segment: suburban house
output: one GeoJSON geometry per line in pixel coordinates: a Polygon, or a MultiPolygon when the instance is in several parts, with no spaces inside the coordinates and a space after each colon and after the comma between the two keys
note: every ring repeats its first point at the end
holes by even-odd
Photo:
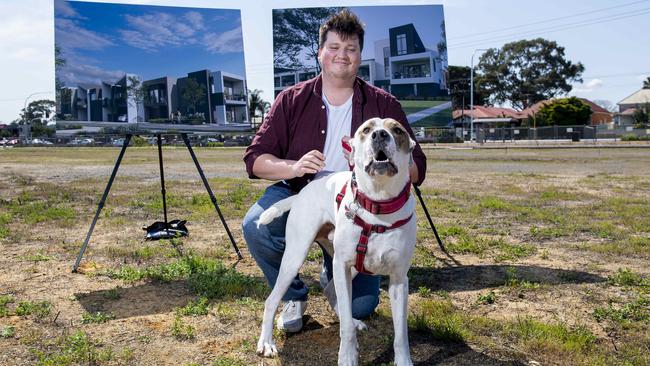
{"type": "MultiPolygon", "coordinates": [[[[447,83],[447,71],[437,50],[428,49],[424,45],[413,24],[407,24],[389,29],[389,38],[380,40],[374,42],[374,58],[362,60],[358,72],[358,76],[371,84],[388,91],[400,99],[427,99],[448,96],[447,83]]],[[[287,87],[316,76],[317,68],[298,70],[275,68],[274,88],[276,96],[287,87]]]]}
{"type": "Polygon", "coordinates": [[[114,83],[104,81],[99,85],[79,85],[75,87],[65,87],[61,89],[61,101],[57,112],[66,119],[84,121],[124,122],[133,123],[140,121],[155,122],[177,121],[181,118],[199,121],[209,124],[248,124],[247,91],[246,80],[241,76],[221,71],[200,70],[195,72],[188,73],[186,77],[177,78],[166,76],[144,81],[136,75],[127,74],[114,83]],[[142,89],[138,98],[128,91],[135,84],[142,84],[142,89]]]}
{"type": "MultiPolygon", "coordinates": [[[[545,100],[536,103],[521,111],[517,111],[513,109],[484,106],[474,106],[473,113],[469,110],[454,110],[452,114],[453,125],[457,127],[470,127],[472,113],[474,117],[474,125],[484,125],[487,127],[517,127],[527,123],[531,127],[535,127],[535,118],[542,107],[550,103],[553,100],[545,100]]],[[[590,118],[590,125],[596,125],[612,123],[613,119],[612,114],[603,108],[584,98],[577,98],[590,107],[592,114],[590,118]]]]}
{"type": "MultiPolygon", "coordinates": [[[[585,98],[577,98],[590,107],[592,113],[590,119],[590,125],[595,125],[608,124],[613,122],[613,117],[611,113],[602,107],[585,98]]],[[[553,100],[545,100],[536,103],[525,109],[521,111],[522,114],[534,120],[535,116],[544,105],[548,104],[553,100]]]]}
{"type": "Polygon", "coordinates": [[[461,110],[457,109],[452,112],[452,122],[455,127],[462,127],[466,129],[470,128],[472,116],[473,116],[475,128],[478,126],[489,127],[513,127],[520,126],[523,120],[528,117],[513,109],[484,106],[475,105],[473,110],[461,110]]]}
{"type": "Polygon", "coordinates": [[[638,109],[643,109],[646,113],[650,113],[650,89],[641,89],[617,103],[619,107],[619,113],[615,114],[616,125],[631,125],[636,123],[634,116],[638,109]]]}

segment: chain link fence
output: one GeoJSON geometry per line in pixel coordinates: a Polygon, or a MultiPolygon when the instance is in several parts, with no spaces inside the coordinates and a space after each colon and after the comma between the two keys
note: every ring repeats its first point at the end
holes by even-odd
{"type": "MultiPolygon", "coordinates": [[[[475,140],[480,143],[487,142],[511,142],[531,140],[541,140],[580,141],[585,140],[589,141],[606,140],[650,140],[650,128],[634,128],[634,126],[611,126],[607,125],[589,126],[580,125],[576,126],[550,126],[533,128],[529,127],[488,127],[479,125],[474,128],[475,140]]],[[[419,142],[442,143],[449,143],[470,141],[470,129],[457,127],[445,127],[427,128],[422,127],[413,129],[419,142]]]]}

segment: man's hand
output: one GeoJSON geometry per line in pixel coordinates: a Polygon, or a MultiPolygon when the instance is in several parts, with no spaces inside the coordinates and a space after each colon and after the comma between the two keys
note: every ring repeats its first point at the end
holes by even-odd
{"type": "Polygon", "coordinates": [[[325,166],[325,157],[320,151],[316,150],[312,150],[303,156],[297,161],[292,165],[292,170],[294,177],[301,177],[306,174],[314,174],[322,170],[325,166]]]}

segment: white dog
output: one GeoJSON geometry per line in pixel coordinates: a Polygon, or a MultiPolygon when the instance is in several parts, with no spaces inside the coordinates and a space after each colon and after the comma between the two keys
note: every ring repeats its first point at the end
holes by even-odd
{"type": "Polygon", "coordinates": [[[352,149],[350,157],[354,164],[353,172],[341,172],[318,179],[307,185],[299,194],[278,202],[261,215],[259,224],[266,224],[290,209],[286,229],[286,247],[275,286],[266,301],[262,329],[257,348],[258,353],[267,357],[276,356],[277,350],[272,338],[274,314],[291,281],[298,273],[314,240],[323,226],[334,225],[333,248],[327,248],[328,252],[333,252],[333,279],[337,300],[337,311],[340,321],[340,334],[339,365],[358,365],[358,349],[356,330],[366,328],[363,323],[351,317],[351,280],[360,271],[390,276],[389,292],[395,332],[394,342],[395,364],[400,365],[412,365],[409,348],[407,330],[408,271],[416,240],[415,202],[410,192],[409,166],[413,164],[411,153],[415,144],[401,124],[392,119],[373,118],[361,125],[350,142],[352,149]]]}

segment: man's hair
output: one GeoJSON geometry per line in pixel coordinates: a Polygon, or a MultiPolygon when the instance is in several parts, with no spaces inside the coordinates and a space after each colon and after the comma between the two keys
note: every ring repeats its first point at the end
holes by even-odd
{"type": "Polygon", "coordinates": [[[334,14],[327,19],[324,24],[322,24],[319,30],[319,49],[322,49],[327,39],[327,34],[331,31],[337,33],[343,41],[347,40],[351,36],[357,36],[359,40],[360,50],[363,50],[364,40],[364,26],[356,15],[347,9],[346,9],[334,14]]]}

